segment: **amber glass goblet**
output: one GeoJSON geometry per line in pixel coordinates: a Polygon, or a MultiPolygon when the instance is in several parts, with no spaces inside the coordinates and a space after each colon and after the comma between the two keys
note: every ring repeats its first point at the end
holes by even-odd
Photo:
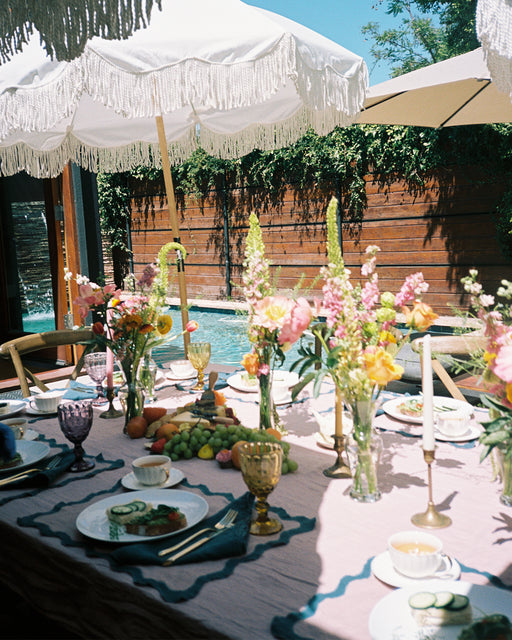
{"type": "Polygon", "coordinates": [[[198,342],[188,344],[187,352],[188,358],[193,366],[198,372],[198,379],[197,384],[192,388],[195,390],[204,390],[204,371],[209,362],[211,353],[211,345],[207,342],[198,342]]]}
{"type": "Polygon", "coordinates": [[[255,506],[258,516],[251,522],[250,533],[256,535],[268,535],[279,532],[282,528],[282,524],[277,518],[269,518],[268,513],[269,506],[266,499],[278,483],[281,473],[283,451],[280,443],[254,442],[242,444],[239,449],[241,469],[244,481],[252,494],[257,498],[255,506]]]}

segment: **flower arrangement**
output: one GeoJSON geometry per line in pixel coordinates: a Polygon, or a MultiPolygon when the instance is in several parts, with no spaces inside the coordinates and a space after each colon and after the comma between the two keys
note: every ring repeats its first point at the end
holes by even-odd
{"type": "MultiPolygon", "coordinates": [[[[73,301],[78,307],[80,316],[84,321],[89,313],[93,312],[96,319],[92,327],[94,335],[94,343],[102,349],[109,348],[117,358],[124,374],[125,382],[129,389],[135,386],[137,372],[142,358],[156,346],[166,341],[173,340],[187,332],[194,331],[198,326],[195,321],[190,321],[182,332],[169,338],[168,334],[172,327],[172,318],[162,311],[165,301],[168,279],[167,256],[169,251],[178,249],[186,255],[185,249],[177,243],[167,243],[158,254],[158,267],[152,264],[147,265],[138,281],[132,274],[125,279],[126,295],[112,283],[102,286],[90,281],[86,276],[77,275],[76,279],[79,289],[79,296],[73,301]]],[[[143,411],[139,400],[134,407],[131,402],[127,401],[127,420],[143,411]]],[[[70,279],[72,275],[67,271],[64,278],[70,279]]]]}
{"type": "Polygon", "coordinates": [[[419,298],[429,289],[420,272],[408,276],[396,295],[388,291],[380,292],[376,266],[379,247],[371,244],[366,250],[366,260],[361,269],[365,284],[352,284],[350,271],[346,269],[339,245],[336,215],[337,200],[333,197],[327,209],[327,243],[328,265],[320,270],[323,281],[323,313],[326,318],[325,322],[317,324],[311,329],[323,349],[319,355],[309,345],[302,345],[299,349],[300,358],[291,368],[298,368],[301,381],[292,391],[295,395],[307,384],[314,380],[314,393],[318,395],[322,381],[327,375],[331,377],[351,412],[354,426],[352,436],[360,453],[354,472],[354,486],[351,494],[356,500],[373,501],[380,496],[376,488],[375,461],[371,449],[374,436],[372,424],[378,396],[383,388],[391,381],[400,379],[404,369],[394,361],[398,351],[408,341],[412,330],[425,331],[438,316],[419,298]],[[401,332],[397,326],[399,310],[404,314],[407,331],[401,332]],[[312,366],[317,370],[306,373],[312,366]]]}
{"type": "Polygon", "coordinates": [[[270,282],[270,263],[265,257],[265,249],[258,217],[252,212],[249,219],[249,231],[247,236],[243,278],[244,292],[248,305],[249,322],[248,333],[252,348],[251,352],[244,355],[242,363],[249,377],[258,380],[260,388],[260,428],[268,428],[272,426],[273,412],[271,393],[271,377],[274,366],[280,366],[284,361],[286,352],[303,334],[317,312],[303,296],[292,299],[275,293],[275,288],[270,282]]]}
{"type": "Polygon", "coordinates": [[[481,456],[481,460],[485,459],[496,446],[503,453],[502,471],[504,486],[502,501],[512,506],[512,302],[512,282],[503,279],[496,293],[501,300],[496,301],[496,297],[485,293],[481,284],[477,280],[479,272],[475,269],[471,269],[468,276],[461,278],[465,291],[470,294],[470,301],[473,315],[481,321],[486,341],[485,348],[473,354],[468,368],[474,373],[480,374],[485,386],[486,393],[481,396],[482,403],[489,409],[490,420],[484,423],[484,430],[479,440],[484,447],[481,456]]]}

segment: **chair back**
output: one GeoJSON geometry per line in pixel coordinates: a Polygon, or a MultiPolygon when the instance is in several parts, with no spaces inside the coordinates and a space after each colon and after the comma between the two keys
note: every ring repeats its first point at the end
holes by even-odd
{"type": "MultiPolygon", "coordinates": [[[[70,346],[88,343],[93,339],[94,335],[91,328],[71,329],[57,330],[40,333],[31,334],[11,340],[0,345],[0,357],[11,359],[18,377],[23,396],[28,398],[31,394],[29,384],[34,384],[43,391],[48,390],[47,386],[32,372],[22,363],[22,356],[35,351],[62,346],[70,346]]],[[[81,371],[85,354],[93,349],[95,345],[88,345],[77,361],[69,379],[76,379],[81,371]]]]}

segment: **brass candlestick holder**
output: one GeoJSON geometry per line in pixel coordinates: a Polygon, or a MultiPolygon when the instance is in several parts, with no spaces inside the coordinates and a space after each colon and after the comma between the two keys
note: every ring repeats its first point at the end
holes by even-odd
{"type": "Polygon", "coordinates": [[[343,398],[338,387],[336,387],[335,394],[335,421],[334,450],[338,457],[333,465],[323,471],[324,475],[331,478],[350,478],[352,475],[349,467],[342,458],[342,456],[344,449],[345,437],[343,434],[343,398]]]}
{"type": "Polygon", "coordinates": [[[345,447],[344,446],[345,436],[334,435],[334,450],[337,454],[337,458],[334,464],[323,471],[324,475],[331,478],[350,478],[352,475],[349,467],[345,462],[342,457],[343,452],[345,447]]]}
{"type": "Polygon", "coordinates": [[[113,404],[113,400],[115,396],[114,389],[113,387],[107,387],[106,392],[106,397],[109,403],[109,407],[106,411],[102,412],[99,416],[100,418],[109,419],[116,418],[120,417],[124,415],[122,411],[114,409],[113,404]]]}
{"type": "Polygon", "coordinates": [[[425,450],[423,452],[425,461],[428,467],[428,505],[425,512],[416,514],[411,518],[411,522],[418,527],[429,528],[443,528],[451,525],[452,521],[448,516],[441,514],[437,511],[433,502],[432,485],[432,464],[435,459],[435,451],[433,450],[429,451],[425,450]]]}

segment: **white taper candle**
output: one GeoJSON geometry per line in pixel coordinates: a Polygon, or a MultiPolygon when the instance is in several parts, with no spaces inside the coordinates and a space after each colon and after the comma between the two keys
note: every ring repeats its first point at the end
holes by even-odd
{"type": "Polygon", "coordinates": [[[431,355],[431,338],[430,334],[426,334],[423,339],[422,383],[423,399],[423,439],[422,443],[424,451],[433,451],[435,447],[433,416],[433,381],[431,355]]]}

